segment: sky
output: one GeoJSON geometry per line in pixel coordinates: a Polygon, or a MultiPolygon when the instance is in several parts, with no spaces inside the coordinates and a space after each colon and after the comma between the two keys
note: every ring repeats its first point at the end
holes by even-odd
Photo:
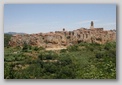
{"type": "Polygon", "coordinates": [[[68,31],[70,31],[84,27],[89,29],[90,27],[90,22],[93,21],[94,23],[94,27],[103,27],[105,30],[116,29],[116,4],[5,4],[4,7],[4,33],[9,32],[15,32],[32,33],[37,33],[44,32],[44,33],[52,31],[52,32],[56,31],[60,31],[64,28],[68,31]]]}

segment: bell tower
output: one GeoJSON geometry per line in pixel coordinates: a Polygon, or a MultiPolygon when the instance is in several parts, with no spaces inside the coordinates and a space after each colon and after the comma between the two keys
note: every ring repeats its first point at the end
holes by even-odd
{"type": "Polygon", "coordinates": [[[63,28],[63,31],[65,31],[65,28],[63,28]]]}
{"type": "Polygon", "coordinates": [[[90,29],[93,29],[94,28],[94,24],[92,20],[91,23],[90,29]]]}

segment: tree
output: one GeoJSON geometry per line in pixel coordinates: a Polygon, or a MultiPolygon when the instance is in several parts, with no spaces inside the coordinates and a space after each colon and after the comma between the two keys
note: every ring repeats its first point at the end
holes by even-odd
{"type": "Polygon", "coordinates": [[[9,47],[9,42],[12,36],[13,35],[8,34],[4,34],[4,47],[9,47]]]}

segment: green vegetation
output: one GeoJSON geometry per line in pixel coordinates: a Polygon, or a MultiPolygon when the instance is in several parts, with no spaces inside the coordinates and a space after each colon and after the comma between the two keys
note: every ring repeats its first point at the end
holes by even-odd
{"type": "Polygon", "coordinates": [[[12,35],[8,34],[4,34],[4,47],[8,47],[8,44],[10,39],[12,35]]]}
{"type": "Polygon", "coordinates": [[[4,62],[4,78],[7,79],[116,79],[116,44],[115,42],[111,42],[102,45],[93,43],[94,44],[86,43],[80,43],[76,45],[71,46],[66,49],[63,49],[59,51],[47,51],[43,48],[42,47],[38,48],[39,47],[33,47],[26,45],[25,44],[23,48],[17,47],[4,47],[5,51],[4,62]]]}

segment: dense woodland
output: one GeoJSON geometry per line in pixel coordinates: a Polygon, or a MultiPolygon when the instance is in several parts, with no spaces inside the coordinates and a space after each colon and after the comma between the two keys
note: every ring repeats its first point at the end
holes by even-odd
{"type": "Polygon", "coordinates": [[[91,43],[84,43],[82,42],[78,44],[71,46],[70,45],[67,49],[63,49],[59,51],[46,51],[44,48],[40,47],[41,48],[35,47],[33,45],[33,47],[26,44],[22,47],[24,48],[18,47],[11,47],[8,45],[11,35],[4,34],[4,78],[7,79],[116,79],[116,42],[109,42],[105,44],[99,45],[101,44],[91,43]]]}

